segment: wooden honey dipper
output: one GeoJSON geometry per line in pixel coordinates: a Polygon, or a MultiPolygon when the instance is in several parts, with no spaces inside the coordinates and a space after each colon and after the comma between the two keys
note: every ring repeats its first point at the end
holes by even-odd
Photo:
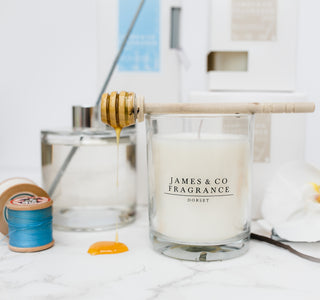
{"type": "Polygon", "coordinates": [[[144,103],[144,97],[137,97],[135,93],[122,91],[121,93],[113,92],[110,94],[106,93],[101,96],[101,118],[102,122],[120,130],[125,127],[135,124],[137,119],[139,123],[144,120],[144,114],[215,114],[244,114],[267,113],[305,113],[314,112],[315,108],[315,104],[311,102],[289,102],[267,103],[259,103],[255,102],[249,103],[144,103]]]}

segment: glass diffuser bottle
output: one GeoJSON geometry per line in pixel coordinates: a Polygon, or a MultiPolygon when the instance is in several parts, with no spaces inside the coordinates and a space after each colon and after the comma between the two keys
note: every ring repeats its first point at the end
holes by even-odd
{"type": "Polygon", "coordinates": [[[69,130],[61,130],[57,131],[45,130],[41,131],[42,159],[42,173],[43,185],[54,201],[53,223],[56,228],[64,230],[81,231],[92,231],[110,229],[122,226],[134,221],[136,213],[136,193],[135,189],[136,169],[135,163],[136,131],[134,126],[126,128],[122,131],[119,145],[117,146],[114,130],[100,124],[97,120],[97,115],[94,107],[83,107],[75,106],[73,110],[73,128],[69,130]]]}

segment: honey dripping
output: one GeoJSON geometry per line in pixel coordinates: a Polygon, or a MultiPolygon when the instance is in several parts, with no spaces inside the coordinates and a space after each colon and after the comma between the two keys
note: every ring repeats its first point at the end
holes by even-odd
{"type": "Polygon", "coordinates": [[[134,124],[136,119],[135,106],[135,94],[123,91],[119,93],[115,92],[109,94],[107,93],[102,95],[101,102],[101,121],[106,124],[110,126],[115,129],[117,140],[117,185],[118,187],[119,157],[119,145],[121,129],[134,124]]]}
{"type": "MultiPolygon", "coordinates": [[[[92,244],[88,250],[88,253],[92,255],[109,254],[114,254],[121,253],[125,252],[129,250],[127,246],[123,243],[119,242],[118,225],[118,223],[116,227],[116,232],[115,241],[103,241],[92,244]]],[[[119,183],[118,179],[119,169],[119,149],[120,135],[122,128],[118,127],[117,127],[115,128],[114,128],[116,133],[117,151],[117,200],[119,197],[119,183]]]]}
{"type": "MultiPolygon", "coordinates": [[[[111,254],[123,253],[129,250],[127,246],[123,243],[119,242],[118,223],[116,227],[116,232],[115,241],[102,241],[92,244],[88,250],[88,253],[92,255],[111,254]]],[[[105,111],[105,115],[108,116],[108,120],[113,119],[117,122],[112,122],[108,125],[111,125],[114,129],[116,134],[117,152],[117,169],[116,174],[117,196],[117,200],[119,197],[119,150],[120,136],[122,128],[119,125],[119,118],[118,113],[115,112],[114,118],[110,117],[110,112],[105,110],[110,109],[109,103],[108,106],[103,108],[105,111]]],[[[114,95],[115,102],[117,101],[118,95],[114,95]]]]}
{"type": "MultiPolygon", "coordinates": [[[[116,171],[117,169],[116,174],[117,177],[116,178],[117,191],[119,187],[119,147],[120,139],[120,135],[122,128],[118,127],[116,128],[114,128],[116,133],[117,152],[117,156],[116,171]]],[[[117,194],[118,195],[118,191],[117,194]]],[[[118,196],[116,197],[118,198],[118,196]]]]}

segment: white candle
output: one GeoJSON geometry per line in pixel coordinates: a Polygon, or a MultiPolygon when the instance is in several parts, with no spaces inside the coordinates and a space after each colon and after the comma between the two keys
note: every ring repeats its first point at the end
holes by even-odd
{"type": "Polygon", "coordinates": [[[201,139],[194,135],[189,134],[171,135],[158,135],[152,137],[152,168],[150,172],[150,194],[155,197],[151,213],[151,226],[153,230],[170,239],[184,243],[212,244],[227,240],[242,233],[248,221],[248,207],[250,183],[250,145],[247,136],[227,135],[201,135],[201,139]]]}

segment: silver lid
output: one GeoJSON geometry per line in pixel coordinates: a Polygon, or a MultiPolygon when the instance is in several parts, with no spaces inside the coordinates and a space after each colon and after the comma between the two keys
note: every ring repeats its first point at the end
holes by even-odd
{"type": "Polygon", "coordinates": [[[93,106],[87,106],[89,107],[81,106],[72,106],[72,119],[73,124],[72,124],[74,129],[89,128],[100,128],[102,127],[100,122],[99,121],[99,115],[97,107],[93,106]]]}

